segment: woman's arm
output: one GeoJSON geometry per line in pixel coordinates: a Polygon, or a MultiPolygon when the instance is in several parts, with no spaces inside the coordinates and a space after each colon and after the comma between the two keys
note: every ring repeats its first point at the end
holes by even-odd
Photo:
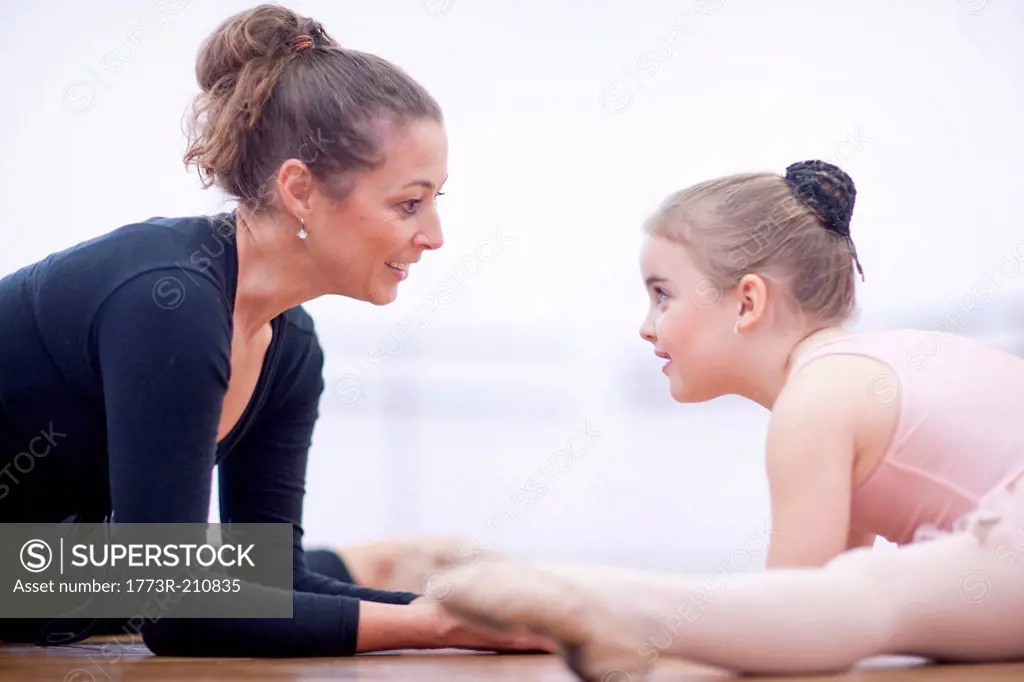
{"type": "Polygon", "coordinates": [[[424,600],[408,606],[419,597],[414,593],[381,591],[343,582],[313,572],[306,566],[302,541],[302,514],[308,456],[323,386],[322,374],[323,354],[307,317],[302,328],[295,324],[281,324],[279,376],[258,423],[220,465],[222,521],[241,523],[290,523],[293,528],[293,577],[297,597],[306,600],[343,600],[345,649],[361,652],[395,649],[455,647],[494,650],[539,649],[539,640],[484,632],[468,627],[442,613],[437,605],[424,600]]]}
{"type": "MultiPolygon", "coordinates": [[[[94,334],[105,399],[102,409],[107,421],[110,491],[115,523],[207,523],[217,432],[230,370],[231,323],[225,294],[214,280],[193,268],[190,279],[176,269],[147,272],[122,285],[105,303],[96,319],[94,334]],[[168,276],[185,282],[184,299],[176,309],[163,309],[154,301],[154,293],[168,276]]],[[[288,592],[245,582],[240,593],[231,596],[250,603],[292,600],[292,619],[176,618],[173,604],[142,625],[143,641],[157,654],[204,656],[342,656],[356,653],[359,621],[387,622],[388,613],[362,614],[356,597],[288,592]]],[[[422,627],[407,630],[409,644],[417,643],[431,623],[424,613],[422,627]]],[[[179,595],[179,606],[207,604],[204,595],[179,595]]],[[[266,516],[259,520],[282,520],[266,516]]]]}
{"type": "Polygon", "coordinates": [[[220,490],[221,520],[226,523],[288,523],[293,527],[293,588],[300,592],[348,596],[362,600],[393,604],[409,604],[419,596],[413,593],[381,591],[339,581],[311,571],[306,564],[303,543],[302,517],[309,449],[318,415],[318,407],[323,388],[322,372],[323,355],[315,333],[286,322],[278,328],[282,338],[274,340],[281,348],[275,383],[256,424],[252,426],[244,438],[220,464],[220,490]]]}
{"type": "Polygon", "coordinates": [[[203,523],[207,521],[218,425],[229,376],[231,331],[227,303],[216,282],[196,271],[194,285],[178,270],[165,269],[138,275],[109,296],[95,318],[93,335],[105,399],[98,413],[105,415],[111,503],[116,523],[203,523]],[[171,310],[158,305],[154,294],[172,277],[186,280],[181,305],[171,310]]]}
{"type": "Polygon", "coordinates": [[[428,649],[451,648],[492,651],[522,652],[527,651],[542,651],[553,652],[557,649],[547,638],[527,633],[500,633],[476,627],[450,615],[441,608],[439,604],[429,602],[426,598],[419,598],[413,605],[404,607],[372,602],[361,602],[357,653],[402,649],[428,649]]]}

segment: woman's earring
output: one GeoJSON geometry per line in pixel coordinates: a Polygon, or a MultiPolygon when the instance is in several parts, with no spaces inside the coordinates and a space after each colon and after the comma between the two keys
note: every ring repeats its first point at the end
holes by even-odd
{"type": "Polygon", "coordinates": [[[303,240],[307,238],[308,234],[305,228],[304,223],[304,218],[300,218],[300,229],[297,234],[298,237],[303,240]]]}
{"type": "Polygon", "coordinates": [[[739,330],[740,320],[737,320],[734,325],[733,332],[734,330],[734,334],[740,334],[739,330]]]}

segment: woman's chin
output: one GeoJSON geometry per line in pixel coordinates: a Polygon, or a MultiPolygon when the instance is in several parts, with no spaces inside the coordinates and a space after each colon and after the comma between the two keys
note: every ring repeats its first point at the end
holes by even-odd
{"type": "Polygon", "coordinates": [[[377,286],[372,288],[368,293],[364,300],[376,306],[384,306],[392,303],[397,299],[399,288],[396,284],[389,286],[377,286]]]}

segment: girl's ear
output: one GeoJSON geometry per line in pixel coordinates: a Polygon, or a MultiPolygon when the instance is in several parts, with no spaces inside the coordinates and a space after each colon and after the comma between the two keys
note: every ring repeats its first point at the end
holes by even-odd
{"type": "Polygon", "coordinates": [[[742,277],[736,287],[736,294],[739,304],[738,308],[737,331],[741,332],[750,330],[763,322],[767,309],[767,284],[761,276],[756,274],[747,274],[742,277]]]}

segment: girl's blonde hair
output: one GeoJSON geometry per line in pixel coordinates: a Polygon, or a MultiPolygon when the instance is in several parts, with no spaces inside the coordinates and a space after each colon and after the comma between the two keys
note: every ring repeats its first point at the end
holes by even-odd
{"type": "Polygon", "coordinates": [[[735,286],[744,275],[753,272],[780,283],[801,312],[823,324],[838,324],[850,318],[856,309],[854,267],[864,276],[848,229],[857,193],[851,178],[836,166],[820,161],[806,161],[789,166],[784,176],[772,173],[743,173],[707,180],[670,195],[645,224],[645,232],[683,244],[703,274],[723,291],[735,286]]]}

